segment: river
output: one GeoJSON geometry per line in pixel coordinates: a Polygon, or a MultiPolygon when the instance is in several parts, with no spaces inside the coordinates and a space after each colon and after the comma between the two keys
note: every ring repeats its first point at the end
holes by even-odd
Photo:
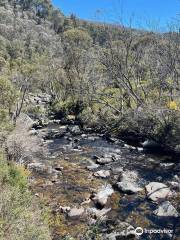
{"type": "MultiPolygon", "coordinates": [[[[50,223],[53,233],[54,240],[63,239],[71,239],[66,237],[71,235],[75,239],[114,239],[112,238],[107,238],[117,231],[121,222],[126,222],[135,228],[140,227],[144,229],[168,229],[173,230],[171,234],[154,234],[144,233],[138,238],[143,240],[150,239],[177,239],[180,237],[178,217],[159,217],[152,212],[165,200],[163,199],[157,202],[150,201],[147,197],[144,187],[151,182],[160,182],[170,187],[173,194],[169,200],[174,207],[178,210],[180,197],[178,187],[171,184],[178,178],[179,170],[179,166],[175,157],[161,154],[152,154],[146,153],[143,149],[127,145],[120,140],[116,139],[107,140],[103,135],[95,133],[72,131],[74,126],[66,126],[59,124],[49,124],[47,127],[38,129],[38,135],[44,138],[43,143],[48,149],[48,153],[46,157],[39,160],[44,167],[40,171],[36,169],[32,170],[31,182],[31,186],[36,195],[49,207],[52,213],[50,223]],[[135,172],[138,177],[136,182],[143,190],[136,193],[125,193],[117,188],[120,176],[122,173],[135,172]],[[92,196],[103,186],[108,186],[112,186],[113,192],[109,198],[105,207],[98,206],[93,200],[92,196]],[[90,208],[100,210],[104,209],[109,209],[107,213],[100,217],[84,213],[90,208]],[[85,209],[85,212],[75,217],[70,217],[68,214],[69,208],[85,209]],[[110,158],[113,160],[102,164],[97,164],[98,160],[102,158],[110,158]],[[94,173],[104,169],[107,176],[99,176],[94,173]],[[58,136],[59,131],[63,133],[58,136]],[[97,238],[98,234],[102,238],[97,238]]],[[[131,234],[126,238],[113,238],[116,239],[134,239],[131,234]]]]}

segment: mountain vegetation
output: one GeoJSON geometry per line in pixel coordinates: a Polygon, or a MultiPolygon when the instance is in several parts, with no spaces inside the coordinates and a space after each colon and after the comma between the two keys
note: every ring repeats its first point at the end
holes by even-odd
{"type": "MultiPolygon", "coordinates": [[[[5,142],[9,133],[15,128],[17,120],[21,113],[41,115],[41,109],[30,107],[26,100],[30,93],[51,95],[51,101],[47,110],[46,116],[54,114],[57,119],[66,119],[70,115],[75,115],[76,120],[84,127],[91,127],[97,131],[125,139],[137,139],[141,141],[149,139],[157,142],[170,151],[176,153],[180,153],[180,100],[179,96],[180,88],[180,35],[178,22],[174,21],[171,25],[168,32],[164,33],[145,31],[119,25],[94,23],[78,19],[73,14],[69,17],[65,17],[61,11],[53,6],[50,0],[0,0],[0,136],[2,152],[5,152],[5,142]]],[[[21,168],[7,163],[5,155],[0,162],[1,167],[0,172],[0,239],[50,239],[48,228],[41,218],[41,212],[36,205],[31,194],[28,189],[27,176],[21,168]]]]}

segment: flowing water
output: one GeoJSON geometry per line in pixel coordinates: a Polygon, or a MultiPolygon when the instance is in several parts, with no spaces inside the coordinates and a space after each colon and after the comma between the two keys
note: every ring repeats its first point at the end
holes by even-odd
{"type": "MultiPolygon", "coordinates": [[[[105,221],[101,223],[99,232],[104,231],[111,232],[114,220],[126,221],[135,227],[140,227],[148,229],[170,229],[174,231],[174,235],[166,235],[168,234],[159,235],[143,234],[139,239],[177,239],[180,237],[179,230],[179,219],[172,217],[157,217],[152,212],[157,208],[157,204],[148,200],[144,191],[134,194],[124,194],[116,189],[117,176],[111,171],[111,176],[105,179],[94,177],[93,172],[101,169],[106,170],[116,169],[122,167],[124,171],[128,170],[138,172],[138,184],[143,187],[150,182],[161,182],[170,186],[170,182],[174,180],[174,176],[179,174],[179,166],[176,159],[172,156],[157,155],[147,154],[134,148],[129,147],[118,140],[111,142],[107,140],[100,134],[86,134],[74,136],[67,130],[65,134],[58,138],[52,139],[46,143],[49,153],[47,157],[40,161],[47,166],[45,172],[34,172],[32,179],[32,186],[36,193],[43,201],[52,210],[53,216],[50,222],[54,235],[54,239],[62,239],[69,234],[76,239],[83,239],[89,228],[87,218],[81,217],[73,220],[59,210],[59,206],[80,207],[85,200],[89,199],[92,193],[96,191],[101,186],[107,184],[111,184],[115,191],[108,203],[108,207],[112,210],[107,213],[107,217],[105,221]],[[94,170],[88,170],[87,166],[91,165],[96,162],[95,157],[105,155],[114,155],[118,160],[112,162],[101,166],[94,170]],[[55,173],[50,170],[51,168],[56,170],[55,173]],[[168,165],[161,165],[165,163],[168,165]]],[[[172,189],[175,193],[170,202],[178,209],[180,196],[177,189],[172,189]]],[[[50,125],[44,130],[52,131],[53,128],[57,130],[61,127],[58,125],[50,125]]],[[[91,201],[87,206],[95,207],[91,201]]],[[[92,237],[88,239],[97,239],[92,237]]]]}

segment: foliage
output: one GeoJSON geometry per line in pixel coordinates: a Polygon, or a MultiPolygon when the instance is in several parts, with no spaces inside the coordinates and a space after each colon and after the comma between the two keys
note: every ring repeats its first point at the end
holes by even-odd
{"type": "Polygon", "coordinates": [[[177,110],[178,108],[177,103],[174,101],[172,101],[168,103],[168,105],[169,109],[173,110],[177,110]]]}
{"type": "Polygon", "coordinates": [[[2,77],[1,75],[0,80],[0,105],[1,109],[4,109],[11,110],[12,107],[14,103],[16,96],[16,91],[11,82],[5,77],[2,77]]]}
{"type": "MultiPolygon", "coordinates": [[[[30,92],[44,92],[52,95],[52,104],[51,109],[63,117],[71,113],[75,114],[86,124],[98,125],[102,128],[113,126],[119,121],[119,129],[123,129],[127,126],[135,128],[140,135],[143,131],[151,135],[151,131],[147,121],[152,120],[153,125],[156,130],[157,134],[152,134],[155,138],[159,139],[158,133],[165,131],[164,123],[173,118],[174,114],[179,116],[179,102],[178,98],[179,86],[180,62],[179,31],[179,25],[175,21],[168,33],[141,31],[120,25],[108,25],[80,20],[73,14],[69,17],[65,17],[59,10],[54,8],[50,0],[21,0],[9,1],[5,0],[1,3],[0,14],[0,59],[0,70],[1,74],[0,85],[4,93],[0,99],[3,121],[7,123],[11,117],[8,111],[12,111],[15,120],[23,109],[26,96],[30,92]],[[16,100],[16,92],[18,92],[18,97],[16,100]],[[158,114],[163,109],[163,114],[158,114]]],[[[29,107],[29,113],[34,111],[35,115],[41,114],[41,110],[29,107]]]]}
{"type": "Polygon", "coordinates": [[[12,240],[17,239],[30,239],[38,239],[40,240],[51,239],[48,228],[43,222],[41,212],[38,208],[37,202],[33,198],[31,194],[28,190],[28,179],[29,172],[22,167],[17,165],[13,164],[8,165],[6,161],[5,157],[1,152],[0,159],[0,239],[8,239],[12,240]]]}
{"type": "Polygon", "coordinates": [[[80,113],[83,109],[84,108],[82,104],[82,102],[81,102],[77,99],[67,98],[67,100],[65,101],[60,101],[54,102],[52,106],[51,105],[51,110],[53,110],[58,117],[65,117],[70,114],[76,114],[80,113]]]}

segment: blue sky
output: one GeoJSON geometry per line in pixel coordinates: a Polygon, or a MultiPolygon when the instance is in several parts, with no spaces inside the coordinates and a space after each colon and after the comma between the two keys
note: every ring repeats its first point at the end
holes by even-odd
{"type": "Polygon", "coordinates": [[[164,31],[166,30],[167,23],[173,20],[180,11],[180,0],[52,0],[54,5],[62,10],[65,15],[69,15],[73,12],[78,18],[85,19],[95,21],[100,21],[104,22],[115,23],[119,22],[128,25],[131,23],[132,26],[139,28],[147,28],[145,29],[164,31]]]}

